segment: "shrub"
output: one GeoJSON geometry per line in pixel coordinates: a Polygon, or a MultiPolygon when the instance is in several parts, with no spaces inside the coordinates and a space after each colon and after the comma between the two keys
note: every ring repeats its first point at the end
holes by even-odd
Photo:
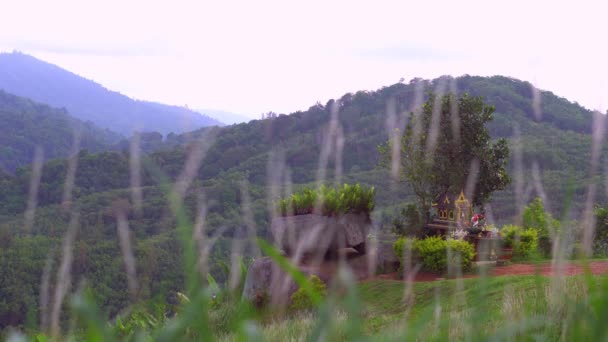
{"type": "Polygon", "coordinates": [[[524,260],[529,259],[538,249],[538,238],[539,232],[535,229],[528,229],[524,230],[522,227],[513,225],[506,225],[501,230],[501,235],[503,239],[503,246],[509,248],[513,248],[513,256],[515,259],[524,260]]]}
{"type": "MultiPolygon", "coordinates": [[[[303,288],[299,288],[291,297],[291,304],[290,308],[293,310],[307,310],[313,308],[313,302],[307,291],[303,288]]],[[[313,290],[323,297],[325,297],[326,293],[326,285],[319,277],[315,275],[310,275],[309,280],[312,286],[313,290]]]]}
{"type": "MultiPolygon", "coordinates": [[[[416,256],[422,264],[422,268],[429,271],[443,273],[450,267],[459,267],[463,270],[469,270],[475,255],[474,246],[470,243],[465,241],[449,239],[445,240],[440,237],[429,237],[421,240],[417,240],[414,244],[414,251],[416,256]],[[448,250],[451,256],[448,260],[448,250]]],[[[397,253],[397,245],[395,248],[397,253]]]]}
{"type": "Polygon", "coordinates": [[[439,237],[433,236],[435,237],[430,237],[417,241],[415,245],[415,250],[421,261],[423,269],[436,272],[442,272],[447,268],[446,241],[439,237]]]}
{"type": "Polygon", "coordinates": [[[549,231],[551,229],[559,231],[560,226],[560,222],[552,217],[550,213],[546,212],[542,200],[537,196],[529,205],[525,207],[523,215],[523,227],[527,230],[532,229],[536,230],[537,234],[538,246],[535,250],[537,249],[541,252],[543,256],[547,257],[551,255],[552,244],[549,231]]]}
{"type": "Polygon", "coordinates": [[[500,235],[501,233],[503,247],[508,248],[513,248],[516,237],[520,234],[523,229],[519,226],[513,225],[504,225],[500,231],[500,235]]]}
{"type": "MultiPolygon", "coordinates": [[[[475,256],[475,250],[474,245],[464,240],[460,240],[448,239],[446,242],[447,248],[450,252],[451,258],[448,262],[448,267],[454,268],[458,266],[457,262],[461,262],[459,265],[463,271],[470,270],[473,260],[475,256]]],[[[446,252],[446,257],[448,255],[446,252]]]]}
{"type": "Polygon", "coordinates": [[[528,229],[521,232],[519,242],[515,244],[513,254],[514,252],[514,256],[527,259],[531,257],[537,251],[538,247],[538,234],[537,230],[533,229],[528,229]]]}
{"type": "Polygon", "coordinates": [[[393,249],[400,262],[404,261],[403,260],[404,251],[407,247],[413,250],[416,239],[413,239],[405,237],[401,237],[395,241],[393,245],[393,249]]]}

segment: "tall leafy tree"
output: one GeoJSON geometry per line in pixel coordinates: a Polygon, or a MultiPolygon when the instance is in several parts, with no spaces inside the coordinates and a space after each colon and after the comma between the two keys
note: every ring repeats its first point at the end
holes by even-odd
{"type": "Polygon", "coordinates": [[[446,192],[458,192],[462,189],[469,189],[474,205],[481,206],[489,200],[492,193],[505,188],[510,182],[510,178],[505,169],[509,154],[508,142],[504,139],[492,141],[486,124],[493,119],[494,107],[486,105],[481,97],[472,97],[467,94],[457,97],[453,94],[441,95],[431,94],[418,113],[410,113],[408,122],[402,135],[379,148],[384,165],[391,165],[395,160],[399,162],[400,180],[409,183],[419,200],[420,209],[427,218],[433,200],[446,192]],[[398,149],[392,144],[399,143],[398,149]],[[398,151],[398,157],[393,151],[398,151]]]}

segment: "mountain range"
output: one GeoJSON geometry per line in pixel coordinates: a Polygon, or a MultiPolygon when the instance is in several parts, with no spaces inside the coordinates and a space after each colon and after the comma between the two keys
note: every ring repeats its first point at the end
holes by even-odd
{"type": "Polygon", "coordinates": [[[55,107],[67,109],[70,115],[84,121],[90,121],[102,128],[106,128],[124,135],[129,136],[135,131],[155,131],[163,134],[184,132],[207,126],[217,125],[222,126],[221,122],[186,108],[146,101],[135,100],[117,92],[109,90],[99,84],[54,65],[19,52],[0,53],[0,88],[6,92],[55,107]]]}

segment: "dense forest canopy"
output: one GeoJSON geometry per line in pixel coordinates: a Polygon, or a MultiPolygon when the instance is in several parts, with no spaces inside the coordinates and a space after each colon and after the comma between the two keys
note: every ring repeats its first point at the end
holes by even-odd
{"type": "Polygon", "coordinates": [[[81,148],[94,152],[105,150],[118,143],[121,136],[108,130],[101,129],[90,122],[86,122],[73,118],[63,109],[55,109],[43,104],[37,103],[27,99],[12,95],[0,90],[0,128],[2,132],[0,136],[0,168],[7,172],[13,172],[18,168],[32,163],[37,146],[42,148],[43,158],[48,159],[66,157],[71,153],[78,152],[73,150],[75,138],[81,148]]]}

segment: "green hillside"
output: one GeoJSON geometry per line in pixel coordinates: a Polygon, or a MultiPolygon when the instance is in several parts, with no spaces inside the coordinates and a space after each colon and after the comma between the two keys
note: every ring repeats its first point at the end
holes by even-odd
{"type": "MultiPolygon", "coordinates": [[[[160,134],[150,134],[143,139],[140,180],[142,204],[133,201],[129,144],[124,141],[119,150],[99,153],[80,151],[74,181],[72,210],[79,214],[72,278],[75,284],[86,278],[98,301],[110,316],[119,312],[129,297],[126,277],[118,240],[117,205],[125,211],[132,237],[139,283],[148,284],[139,288],[135,297],[139,301],[175,301],[175,292],[184,287],[182,246],[178,240],[180,221],[169,207],[166,186],[178,179],[190,157],[201,147],[204,154],[199,168],[192,168],[194,179],[184,198],[185,216],[192,223],[204,203],[207,210],[204,228],[207,235],[220,235],[211,256],[211,273],[221,283],[228,278],[227,262],[234,241],[238,241],[252,222],[258,236],[268,239],[270,213],[277,194],[315,182],[320,174],[326,183],[341,182],[358,183],[377,187],[376,221],[380,227],[394,208],[414,199],[408,186],[394,183],[387,170],[378,167],[377,146],[387,141],[392,126],[387,125],[387,103],[394,102],[397,115],[404,116],[412,109],[418,98],[454,82],[458,91],[484,96],[486,103],[497,106],[494,120],[489,127],[493,138],[506,137],[513,143],[514,131],[520,131],[522,145],[523,174],[505,190],[494,194],[491,209],[496,223],[510,222],[516,213],[515,186],[519,180],[524,190],[524,204],[539,194],[539,184],[549,200],[549,208],[558,218],[569,193],[573,194],[572,216],[576,216],[582,208],[590,180],[592,113],[549,92],[541,92],[540,118],[534,112],[532,87],[528,83],[504,77],[465,77],[455,79],[415,80],[406,84],[400,83],[371,92],[362,91],[288,115],[271,114],[267,119],[220,128],[207,128],[181,135],[169,134],[163,141],[160,134]],[[535,183],[534,168],[538,170],[540,184],[535,183]],[[326,162],[326,170],[319,171],[321,161],[326,162]],[[324,149],[329,144],[340,148],[324,149]],[[269,191],[275,185],[276,194],[269,191]]],[[[38,283],[48,254],[57,249],[72,217],[61,203],[69,163],[63,158],[44,163],[39,187],[36,216],[30,232],[23,231],[32,171],[30,167],[18,168],[15,175],[0,175],[0,295],[0,326],[26,324],[28,317],[38,317],[38,283]]],[[[605,203],[606,196],[601,185],[595,202],[605,203]]],[[[243,255],[251,255],[246,244],[239,252],[243,255]]],[[[599,165],[605,165],[606,150],[605,146],[599,165]]],[[[56,252],[52,258],[58,266],[60,258],[56,252]]],[[[515,163],[510,162],[511,174],[515,163]]]]}
{"type": "Polygon", "coordinates": [[[90,122],[86,122],[73,118],[63,109],[56,109],[27,99],[12,95],[0,90],[0,143],[0,169],[9,172],[14,172],[18,168],[32,163],[37,145],[42,148],[44,160],[66,157],[71,153],[74,145],[75,134],[78,134],[80,147],[91,151],[99,151],[107,149],[117,143],[122,136],[110,131],[99,128],[90,122]]]}

